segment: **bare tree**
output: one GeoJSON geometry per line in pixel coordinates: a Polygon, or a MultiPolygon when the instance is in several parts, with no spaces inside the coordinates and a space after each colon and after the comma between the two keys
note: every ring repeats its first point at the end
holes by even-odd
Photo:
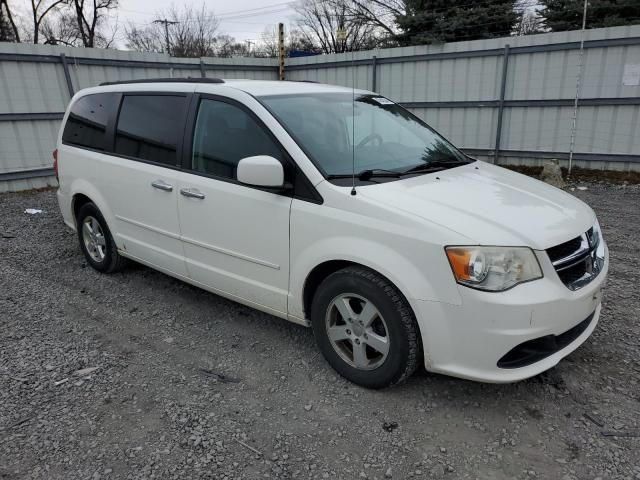
{"type": "Polygon", "coordinates": [[[7,0],[0,0],[0,41],[5,41],[20,42],[20,33],[7,0]]]}
{"type": "Polygon", "coordinates": [[[154,52],[158,53],[163,52],[165,48],[163,41],[162,32],[157,28],[155,24],[146,28],[139,28],[134,24],[130,23],[125,26],[126,47],[132,50],[144,52],[154,52]]]}
{"type": "Polygon", "coordinates": [[[31,14],[33,25],[33,29],[32,40],[34,44],[39,43],[40,37],[41,27],[46,18],[51,14],[53,14],[63,6],[68,4],[68,0],[30,0],[31,14]]]}
{"type": "Polygon", "coordinates": [[[395,38],[397,34],[397,30],[395,21],[397,17],[406,15],[406,0],[351,0],[347,2],[343,0],[330,0],[335,6],[343,6],[346,10],[346,14],[355,21],[372,26],[384,32],[386,38],[391,39],[395,38]]]}
{"type": "Polygon", "coordinates": [[[520,36],[536,34],[540,33],[544,33],[543,19],[535,12],[527,11],[522,14],[519,21],[516,26],[516,34],[520,36]]]}
{"type": "Polygon", "coordinates": [[[278,57],[279,51],[278,30],[277,26],[271,26],[265,28],[261,35],[259,46],[258,45],[256,56],[259,56],[269,58],[273,58],[278,57]]]}
{"type": "Polygon", "coordinates": [[[250,55],[246,43],[237,42],[235,38],[225,34],[217,36],[216,40],[215,51],[215,56],[224,57],[226,58],[231,57],[241,56],[245,57],[250,55]]]}
{"type": "Polygon", "coordinates": [[[109,13],[117,8],[118,4],[118,0],[73,0],[73,6],[75,14],[75,20],[77,25],[79,36],[84,47],[91,47],[100,46],[100,43],[105,43],[107,47],[112,43],[113,38],[110,40],[101,35],[100,28],[106,20],[109,13]]]}
{"type": "MultiPolygon", "coordinates": [[[[253,54],[253,56],[265,58],[277,58],[279,54],[279,41],[278,26],[272,25],[265,28],[261,35],[253,54]]],[[[290,36],[285,36],[284,42],[285,44],[285,50],[289,50],[290,36]]]]}
{"type": "Polygon", "coordinates": [[[322,53],[319,49],[317,45],[310,41],[309,38],[298,29],[293,29],[288,32],[286,46],[287,54],[289,55],[293,52],[318,53],[322,53]]]}
{"type": "Polygon", "coordinates": [[[317,44],[323,53],[336,53],[373,48],[377,41],[375,27],[349,15],[350,0],[302,0],[295,7],[298,17],[298,26],[304,37],[312,44],[317,44]]]}
{"type": "MultiPolygon", "coordinates": [[[[186,5],[179,9],[174,5],[167,11],[157,13],[157,17],[168,20],[171,24],[167,26],[169,53],[174,56],[185,57],[195,57],[214,56],[220,48],[220,44],[225,44],[229,43],[228,39],[220,39],[217,34],[219,22],[212,12],[207,9],[204,2],[199,9],[194,9],[186,5]]],[[[125,29],[126,44],[128,48],[141,51],[162,52],[166,51],[165,40],[165,26],[158,23],[153,23],[141,29],[130,23],[125,29]]]]}
{"type": "Polygon", "coordinates": [[[118,0],[29,0],[27,9],[22,20],[16,23],[8,5],[8,0],[0,0],[0,11],[8,18],[8,22],[13,31],[12,36],[18,41],[27,39],[34,43],[57,44],[72,46],[97,47],[110,48],[115,41],[118,28],[117,16],[115,22],[109,21],[109,16],[117,8],[118,0]]]}
{"type": "Polygon", "coordinates": [[[75,17],[71,11],[63,11],[55,18],[49,19],[44,22],[41,27],[41,34],[44,38],[44,43],[51,45],[81,46],[81,41],[75,17]]]}
{"type": "Polygon", "coordinates": [[[531,0],[519,0],[516,4],[514,8],[518,15],[518,21],[514,29],[514,34],[521,36],[542,33],[545,31],[544,25],[544,21],[541,17],[535,4],[532,5],[531,0]]]}
{"type": "Polygon", "coordinates": [[[216,36],[219,24],[219,22],[212,12],[208,11],[206,7],[203,3],[199,10],[195,10],[185,5],[180,12],[175,6],[171,7],[168,17],[177,22],[173,27],[169,36],[170,38],[171,52],[174,56],[183,57],[198,57],[213,56],[215,52],[216,36]]]}
{"type": "MultiPolygon", "coordinates": [[[[292,51],[303,51],[307,53],[321,53],[317,46],[310,41],[299,29],[285,28],[285,34],[284,45],[287,56],[292,51]]],[[[262,34],[259,44],[254,53],[254,56],[269,58],[277,58],[279,53],[278,29],[276,25],[266,28],[262,34]]]]}

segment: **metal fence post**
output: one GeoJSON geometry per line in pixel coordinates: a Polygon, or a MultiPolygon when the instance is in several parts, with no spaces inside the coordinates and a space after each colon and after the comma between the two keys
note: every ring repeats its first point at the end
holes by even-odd
{"type": "Polygon", "coordinates": [[[374,55],[371,60],[372,68],[372,91],[376,92],[377,88],[377,56],[374,55]]]}
{"type": "Polygon", "coordinates": [[[506,85],[508,70],[509,51],[510,47],[508,43],[504,48],[503,59],[503,65],[501,81],[500,97],[498,103],[498,114],[496,132],[493,163],[498,164],[500,150],[503,114],[504,109],[506,85]]]}
{"type": "Polygon", "coordinates": [[[200,70],[201,76],[202,78],[206,78],[206,73],[204,63],[201,57],[200,60],[200,70]]]}
{"type": "Polygon", "coordinates": [[[66,83],[70,97],[71,99],[74,95],[74,89],[70,75],[70,74],[66,57],[65,53],[61,53],[60,56],[60,60],[63,67],[66,83]]]}
{"type": "Polygon", "coordinates": [[[285,80],[285,52],[284,29],[284,24],[279,22],[278,27],[278,66],[279,64],[278,73],[278,79],[282,81],[285,80]]]}

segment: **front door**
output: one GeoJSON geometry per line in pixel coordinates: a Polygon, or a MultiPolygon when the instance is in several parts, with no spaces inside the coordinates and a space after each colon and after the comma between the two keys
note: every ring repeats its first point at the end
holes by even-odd
{"type": "Polygon", "coordinates": [[[283,151],[258,119],[243,106],[231,100],[219,98],[200,98],[195,111],[195,122],[190,146],[178,187],[178,209],[188,274],[194,281],[211,290],[275,312],[286,313],[289,276],[289,216],[292,198],[281,193],[239,184],[236,176],[237,164],[243,158],[256,155],[269,155],[285,162],[283,151]]]}

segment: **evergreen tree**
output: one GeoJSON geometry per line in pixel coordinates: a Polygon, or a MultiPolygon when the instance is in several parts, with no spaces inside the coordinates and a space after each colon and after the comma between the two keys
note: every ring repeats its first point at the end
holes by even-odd
{"type": "Polygon", "coordinates": [[[404,0],[406,13],[396,17],[396,22],[402,33],[398,37],[400,42],[405,45],[415,45],[442,42],[483,39],[508,36],[513,32],[520,16],[515,7],[517,2],[513,0],[484,0],[480,2],[471,2],[467,0],[404,0]]]}
{"type": "MultiPolygon", "coordinates": [[[[587,28],[597,28],[624,25],[640,24],[640,0],[589,0],[587,12],[587,28]]],[[[544,19],[546,27],[554,31],[578,30],[582,28],[584,0],[540,0],[540,4],[545,8],[539,12],[544,19]]]]}

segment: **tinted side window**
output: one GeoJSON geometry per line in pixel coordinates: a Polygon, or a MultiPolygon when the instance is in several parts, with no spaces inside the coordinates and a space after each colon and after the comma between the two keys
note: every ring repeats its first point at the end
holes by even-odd
{"type": "Polygon", "coordinates": [[[250,156],[268,155],[283,161],[283,156],[280,149],[257,122],[246,112],[237,106],[221,101],[203,99],[200,105],[197,117],[193,142],[191,169],[200,172],[236,180],[237,163],[242,159],[250,156]]]}
{"type": "Polygon", "coordinates": [[[178,141],[183,131],[183,123],[186,98],[181,96],[161,95],[124,95],[116,129],[115,152],[123,155],[174,166],[178,163],[177,149],[178,141]]]}
{"type": "Polygon", "coordinates": [[[107,149],[106,132],[107,124],[111,113],[115,107],[116,98],[116,94],[110,93],[88,95],[80,98],[73,105],[65,126],[62,139],[64,143],[100,150],[107,149]]]}

